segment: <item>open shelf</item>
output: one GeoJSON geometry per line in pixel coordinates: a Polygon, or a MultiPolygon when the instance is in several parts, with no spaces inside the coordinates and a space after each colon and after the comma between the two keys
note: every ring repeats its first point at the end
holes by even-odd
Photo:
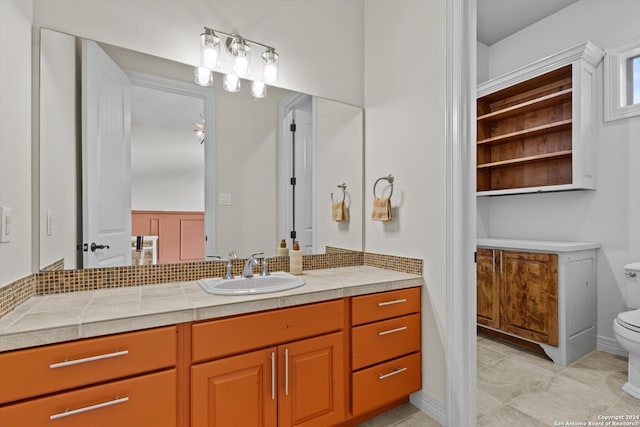
{"type": "Polygon", "coordinates": [[[490,120],[497,120],[515,116],[541,109],[545,107],[555,105],[564,101],[570,101],[572,96],[572,89],[569,88],[525,102],[518,104],[477,117],[478,122],[490,120]]]}
{"type": "Polygon", "coordinates": [[[525,137],[537,136],[554,132],[570,129],[572,124],[572,119],[568,119],[557,122],[546,124],[523,130],[493,137],[477,141],[477,145],[505,142],[525,137]]]}
{"type": "Polygon", "coordinates": [[[489,168],[493,168],[506,166],[541,161],[557,158],[572,156],[572,150],[564,150],[557,152],[543,154],[512,159],[488,163],[478,164],[477,167],[478,169],[489,168]]]}

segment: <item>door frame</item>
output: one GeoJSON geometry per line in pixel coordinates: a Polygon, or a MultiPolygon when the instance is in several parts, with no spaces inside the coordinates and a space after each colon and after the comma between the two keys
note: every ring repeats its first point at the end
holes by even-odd
{"type": "Polygon", "coordinates": [[[446,426],[473,427],[477,422],[476,315],[476,282],[474,256],[476,236],[475,147],[476,137],[475,130],[476,108],[476,0],[447,0],[447,65],[447,111],[446,118],[447,170],[447,233],[446,334],[446,382],[445,386],[446,426]]]}
{"type": "MultiPolygon", "coordinates": [[[[291,143],[289,127],[285,121],[291,109],[300,104],[310,101],[311,105],[313,149],[313,159],[312,160],[314,171],[317,170],[316,159],[316,115],[317,109],[315,96],[302,93],[293,93],[280,100],[278,108],[278,181],[279,196],[278,211],[278,229],[277,242],[284,237],[286,241],[290,239],[290,227],[287,226],[286,213],[291,212],[292,208],[291,198],[287,197],[290,186],[290,181],[291,173],[290,169],[285,169],[284,165],[291,165],[291,151],[290,147],[291,143]]],[[[313,197],[312,216],[312,245],[314,253],[317,249],[316,233],[317,229],[316,197],[313,197]]],[[[314,172],[310,185],[314,193],[317,193],[317,189],[316,174],[314,172]]]]}
{"type": "Polygon", "coordinates": [[[216,224],[217,212],[216,197],[217,193],[215,159],[216,145],[214,128],[215,124],[215,97],[213,87],[201,87],[191,83],[171,79],[136,71],[125,69],[126,74],[130,77],[132,86],[142,87],[201,99],[204,104],[204,117],[205,123],[209,123],[210,128],[206,133],[206,139],[204,143],[205,181],[204,191],[205,229],[205,257],[217,254],[217,235],[216,224]]]}

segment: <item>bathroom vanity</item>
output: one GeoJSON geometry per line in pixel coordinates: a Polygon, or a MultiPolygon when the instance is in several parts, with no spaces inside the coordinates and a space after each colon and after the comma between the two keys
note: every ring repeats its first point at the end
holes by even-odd
{"type": "Polygon", "coordinates": [[[420,308],[422,277],[368,266],[305,271],[306,286],[282,292],[249,296],[222,296],[206,294],[195,281],[34,297],[0,321],[0,376],[8,387],[0,387],[0,417],[3,427],[56,423],[67,426],[84,425],[99,426],[126,425],[183,426],[228,425],[241,419],[241,425],[292,426],[354,425],[407,399],[408,394],[421,389],[421,353],[420,308]]]}
{"type": "Polygon", "coordinates": [[[596,349],[596,308],[597,293],[596,256],[600,243],[584,242],[562,242],[496,239],[477,239],[477,323],[481,327],[538,344],[555,363],[565,366],[596,349]]]}

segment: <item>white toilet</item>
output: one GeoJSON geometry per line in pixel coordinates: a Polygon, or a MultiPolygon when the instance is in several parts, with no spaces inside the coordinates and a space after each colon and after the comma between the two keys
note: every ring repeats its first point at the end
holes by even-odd
{"type": "Polygon", "coordinates": [[[626,293],[626,306],[634,310],[619,313],[613,324],[613,330],[618,341],[623,348],[629,352],[628,373],[628,380],[622,388],[626,393],[640,400],[640,261],[624,266],[625,271],[626,293]]]}

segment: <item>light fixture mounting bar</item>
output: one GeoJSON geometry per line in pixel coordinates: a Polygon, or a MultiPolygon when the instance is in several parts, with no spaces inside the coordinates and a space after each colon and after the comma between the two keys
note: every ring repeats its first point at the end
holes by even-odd
{"type": "Polygon", "coordinates": [[[245,41],[246,42],[260,46],[267,49],[275,50],[275,48],[271,46],[245,38],[242,36],[238,34],[233,34],[218,30],[210,28],[205,26],[204,29],[206,33],[210,33],[221,34],[229,38],[239,38],[245,41]]]}

